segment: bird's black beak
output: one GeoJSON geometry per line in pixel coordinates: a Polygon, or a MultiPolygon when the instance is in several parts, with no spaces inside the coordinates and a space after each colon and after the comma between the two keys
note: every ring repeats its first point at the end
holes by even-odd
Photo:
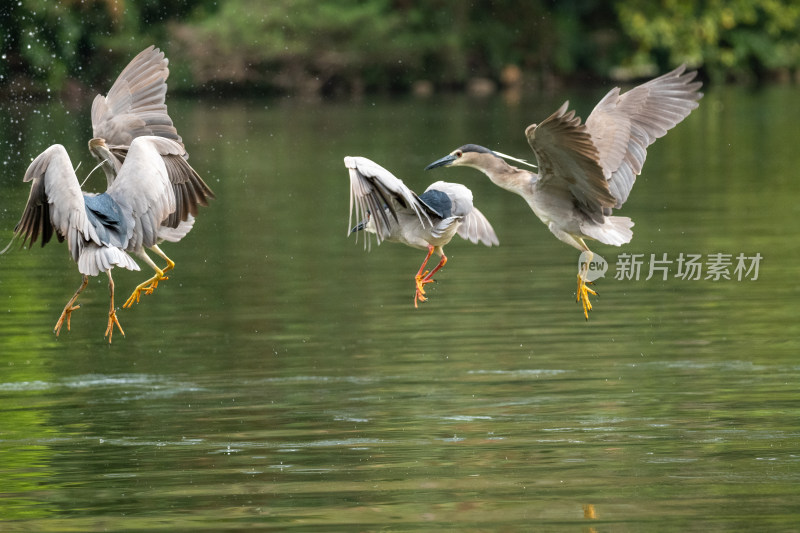
{"type": "Polygon", "coordinates": [[[360,222],[350,230],[350,234],[354,233],[358,231],[364,230],[367,224],[367,219],[364,220],[360,222]]]}
{"type": "Polygon", "coordinates": [[[450,154],[432,163],[425,167],[425,170],[428,170],[443,166],[447,166],[457,159],[456,155],[450,154]]]}

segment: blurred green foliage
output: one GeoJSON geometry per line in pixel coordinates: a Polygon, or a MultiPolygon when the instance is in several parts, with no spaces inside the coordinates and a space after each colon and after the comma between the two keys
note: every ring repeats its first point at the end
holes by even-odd
{"type": "Polygon", "coordinates": [[[710,76],[719,80],[727,78],[762,78],[772,75],[783,75],[797,73],[800,59],[800,2],[788,0],[708,0],[701,2],[690,0],[627,0],[617,3],[620,27],[637,46],[628,59],[635,63],[649,63],[656,57],[662,57],[672,64],[683,61],[704,66],[710,76]]]}
{"type": "Polygon", "coordinates": [[[511,64],[536,83],[568,78],[648,75],[685,61],[717,80],[793,79],[800,69],[800,3],[796,0],[625,0],[523,0],[519,1],[463,0],[227,0],[63,0],[19,0],[0,7],[2,38],[0,85],[5,92],[30,93],[65,90],[74,79],[85,85],[105,84],[137,52],[152,43],[166,50],[173,61],[172,90],[250,89],[312,94],[330,94],[406,90],[419,80],[428,80],[439,87],[460,88],[477,76],[501,82],[504,70],[511,64]]]}

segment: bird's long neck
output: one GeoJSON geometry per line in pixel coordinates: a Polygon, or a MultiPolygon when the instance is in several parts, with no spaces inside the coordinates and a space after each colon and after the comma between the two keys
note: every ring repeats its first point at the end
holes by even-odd
{"type": "Polygon", "coordinates": [[[119,170],[116,166],[116,159],[108,148],[104,143],[100,145],[90,143],[89,148],[92,155],[97,161],[102,163],[101,167],[107,179],[107,186],[110,186],[114,181],[119,170]]]}
{"type": "Polygon", "coordinates": [[[489,177],[491,181],[500,187],[514,193],[525,196],[523,195],[530,190],[531,182],[538,176],[534,173],[520,169],[509,164],[501,158],[497,157],[493,157],[483,159],[480,166],[473,166],[489,177]]]}

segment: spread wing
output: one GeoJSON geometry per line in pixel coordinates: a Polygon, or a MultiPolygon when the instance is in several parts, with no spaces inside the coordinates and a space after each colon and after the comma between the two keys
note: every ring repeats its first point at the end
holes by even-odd
{"type": "Polygon", "coordinates": [[[125,216],[129,217],[129,226],[133,230],[126,250],[136,250],[142,246],[149,247],[155,245],[158,241],[159,226],[176,210],[176,198],[163,157],[172,155],[180,157],[184,148],[176,142],[159,137],[145,136],[134,139],[128,151],[125,161],[112,185],[105,192],[114,199],[121,208],[125,216]]]}
{"type": "Polygon", "coordinates": [[[182,145],[182,141],[175,128],[168,114],[165,99],[167,88],[166,80],[169,74],[168,61],[158,48],[151,46],[135,56],[120,74],[106,96],[97,95],[93,102],[91,113],[93,136],[104,139],[109,146],[129,146],[135,137],[148,135],[163,137],[174,141],[182,145]]]}
{"type": "Polygon", "coordinates": [[[90,241],[101,244],[97,234],[87,217],[83,195],[68,154],[61,144],[51,146],[37,157],[29,166],[24,177],[24,182],[32,182],[29,198],[20,220],[14,230],[16,235],[33,244],[41,236],[42,247],[49,241],[54,231],[59,241],[66,239],[73,259],[77,262],[84,243],[90,241]]]}
{"type": "Polygon", "coordinates": [[[465,216],[457,231],[459,236],[476,244],[479,242],[487,246],[495,246],[499,245],[499,241],[493,228],[486,217],[477,208],[473,207],[471,211],[465,216]]]}
{"type": "Polygon", "coordinates": [[[586,127],[598,151],[600,165],[609,184],[610,193],[617,199],[614,207],[621,207],[627,199],[636,177],[640,174],[647,154],[647,147],[684,119],[697,105],[703,93],[697,92],[703,83],[695,81],[696,71],[685,72],[685,65],[620,95],[620,88],[612,89],[596,106],[586,121],[586,127]]]}
{"type": "Polygon", "coordinates": [[[617,202],[609,190],[608,184],[599,163],[599,156],[590,134],[574,111],[567,111],[569,102],[565,102],[557,111],[538,125],[534,124],[526,128],[526,137],[537,159],[539,168],[539,186],[551,188],[555,191],[562,190],[564,195],[570,195],[572,200],[579,209],[593,220],[601,223],[617,202]]]}
{"type": "Polygon", "coordinates": [[[208,206],[208,201],[216,197],[213,192],[186,160],[186,155],[181,145],[180,153],[168,153],[162,157],[167,171],[169,181],[172,187],[176,202],[176,208],[162,224],[170,228],[177,228],[179,224],[198,214],[198,206],[208,206]]]}
{"type": "Polygon", "coordinates": [[[371,216],[376,230],[378,244],[390,234],[391,225],[397,221],[397,211],[403,209],[414,213],[419,219],[421,224],[427,223],[431,225],[430,217],[439,215],[429,209],[402,181],[380,165],[364,157],[348,157],[344,158],[345,166],[349,169],[350,179],[350,227],[352,227],[354,215],[357,222],[371,216]]]}

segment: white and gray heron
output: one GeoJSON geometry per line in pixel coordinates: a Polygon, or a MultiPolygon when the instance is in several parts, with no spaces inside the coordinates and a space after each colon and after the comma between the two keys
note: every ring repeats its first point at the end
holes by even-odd
{"type": "MultiPolygon", "coordinates": [[[[181,158],[188,159],[183,143],[168,113],[165,101],[167,89],[168,61],[163,52],[151,45],[133,58],[116,79],[107,95],[98,94],[93,101],[91,112],[93,137],[89,142],[89,149],[93,157],[100,162],[110,187],[125,160],[131,141],[140,136],[156,136],[172,140],[179,145],[183,151],[181,158]]],[[[178,242],[192,229],[199,205],[207,206],[214,194],[199,176],[186,182],[187,165],[178,161],[171,154],[165,157],[167,172],[174,189],[176,204],[175,210],[161,225],[158,241],[146,247],[166,261],[166,265],[162,270],[148,256],[143,248],[136,254],[156,272],[153,277],[138,285],[122,307],[127,308],[138,302],[142,293],[151,294],[159,282],[168,279],[164,274],[173,269],[176,264],[157,246],[161,241],[178,242]]]]}
{"type": "MultiPolygon", "coordinates": [[[[115,266],[138,271],[139,267],[127,253],[133,252],[157,269],[144,252],[144,248],[151,247],[161,240],[165,231],[180,232],[180,218],[175,216],[178,196],[195,198],[194,193],[184,193],[183,189],[203,190],[202,180],[185,160],[183,147],[174,141],[160,137],[144,136],[133,139],[114,181],[103,194],[82,192],[66,148],[59,144],[53,145],[32,161],[25,174],[24,181],[31,182],[31,191],[20,221],[14,229],[15,235],[32,244],[41,236],[42,247],[50,241],[54,233],[59,241],[66,240],[71,255],[83,277],[82,283],[64,308],[53,330],[58,336],[65,320],[70,330],[71,313],[80,307],[74,303],[88,283],[88,277],[106,272],[109,279],[110,303],[108,323],[105,335],[111,341],[115,325],[124,334],[117,318],[114,303],[114,283],[110,270],[115,266]],[[173,176],[178,174],[183,177],[177,183],[173,176]]],[[[140,287],[146,292],[160,280],[155,276],[140,287]]]]}
{"type": "Polygon", "coordinates": [[[362,230],[374,235],[378,244],[384,241],[397,242],[428,252],[415,277],[414,305],[427,300],[424,286],[434,281],[432,276],[448,262],[443,248],[456,234],[472,242],[491,246],[499,244],[496,234],[485,216],[474,205],[471,191],[464,185],[439,181],[430,185],[423,194],[417,195],[398,178],[378,164],[365,157],[347,157],[343,158],[350,175],[350,234],[362,230]],[[424,270],[428,261],[435,252],[441,259],[431,271],[424,270]]]}
{"type": "Polygon", "coordinates": [[[100,162],[107,179],[107,191],[99,195],[82,191],[64,146],[56,144],[47,149],[33,161],[26,172],[24,181],[32,181],[31,193],[22,218],[15,228],[15,235],[33,244],[41,234],[43,247],[55,232],[59,240],[67,239],[70,251],[84,277],[83,282],[63,311],[54,329],[58,336],[65,320],[69,331],[72,311],[80,307],[74,302],[88,283],[88,276],[108,272],[111,297],[111,306],[106,334],[111,342],[114,324],[121,330],[113,305],[114,286],[110,271],[114,265],[135,270],[140,269],[126,252],[133,252],[155,270],[155,275],[136,287],[123,307],[130,307],[143,293],[150,294],[175,264],[157,246],[162,241],[178,242],[191,230],[199,205],[206,206],[214,194],[187,162],[188,155],[167,111],[165,99],[167,89],[168,61],[158,48],[151,46],[134,57],[120,74],[107,94],[95,96],[91,112],[93,137],[89,142],[90,153],[100,162]],[[149,248],[168,262],[162,270],[147,256],[144,248],[149,248]],[[124,176],[123,184],[116,183],[124,176]]]}
{"type": "Polygon", "coordinates": [[[593,239],[605,244],[620,246],[631,241],[633,223],[629,217],[611,216],[612,210],[621,208],[627,199],[636,177],[640,174],[650,145],[685,118],[697,107],[702,83],[694,80],[697,71],[685,72],[685,65],[623,93],[617,88],[611,89],[595,107],[583,125],[573,111],[568,111],[569,102],[565,102],[558,110],[541,123],[528,126],[524,132],[537,160],[539,173],[511,166],[505,159],[526,163],[520,160],[475,144],[464,145],[426,167],[430,169],[445,166],[465,166],[474,168],[486,174],[493,183],[524,198],[536,215],[558,239],[586,253],[586,260],[578,272],[576,301],[581,302],[586,320],[592,307],[589,296],[598,294],[587,286],[586,274],[593,255],[584,240],[593,239]]]}

